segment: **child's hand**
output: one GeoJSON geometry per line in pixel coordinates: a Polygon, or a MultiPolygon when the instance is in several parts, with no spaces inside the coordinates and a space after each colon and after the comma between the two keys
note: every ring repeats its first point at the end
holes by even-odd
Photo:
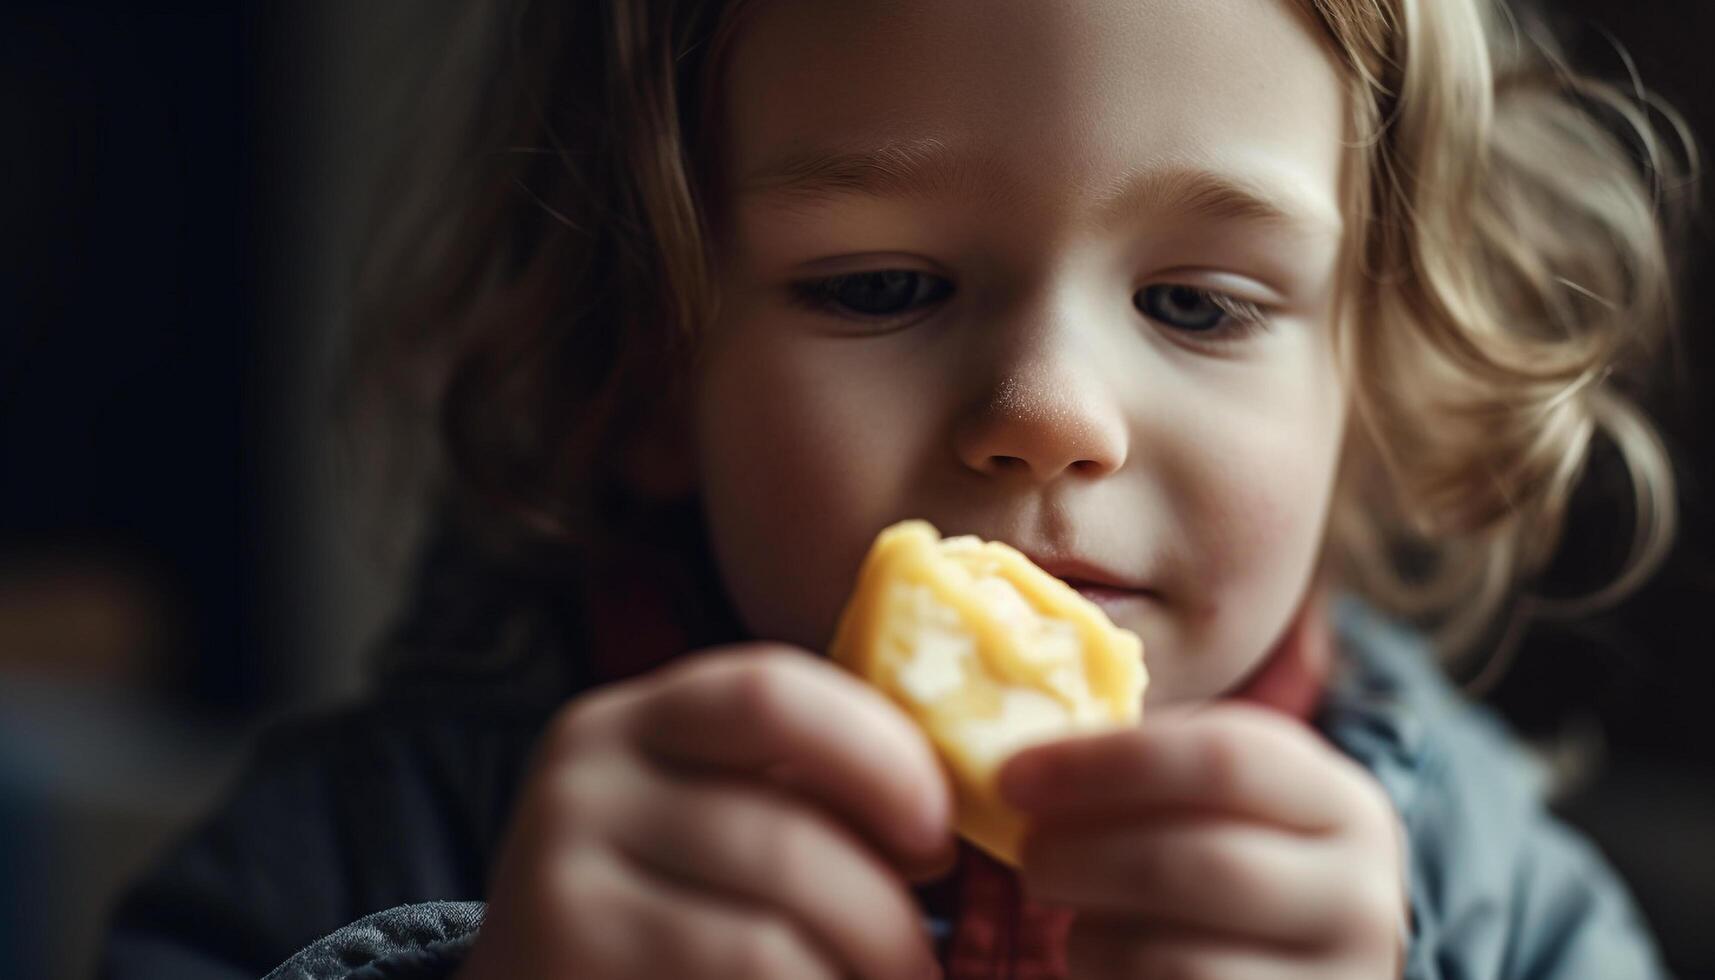
{"type": "Polygon", "coordinates": [[[1081,980],[1167,976],[1241,978],[1397,978],[1402,968],[1406,902],[1402,863],[1403,831],[1381,787],[1307,728],[1272,711],[1239,704],[1222,704],[1196,712],[1164,714],[1124,733],[1065,740],[1021,752],[1001,770],[1000,793],[1032,816],[1021,858],[1027,892],[1038,901],[1078,908],[1068,949],[1072,976],[1081,980]]]}
{"type": "Polygon", "coordinates": [[[935,958],[904,876],[946,864],[952,851],[950,790],[926,740],[898,709],[864,684],[805,651],[753,643],[693,657],[644,677],[574,700],[553,721],[540,744],[492,875],[489,911],[461,978],[856,978],[899,980],[936,975],[935,958]]]}

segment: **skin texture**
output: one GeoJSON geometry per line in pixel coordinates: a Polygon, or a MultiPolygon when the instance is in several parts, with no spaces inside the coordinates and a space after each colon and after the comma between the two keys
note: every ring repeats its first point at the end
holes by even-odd
{"type": "Polygon", "coordinates": [[[1326,654],[1312,583],[1333,486],[1347,403],[1333,348],[1341,232],[1343,84],[1312,30],[1278,0],[845,0],[805,4],[760,0],[738,28],[723,90],[731,226],[722,259],[723,311],[709,327],[685,430],[721,576],[756,643],[709,651],[569,702],[542,740],[492,876],[488,915],[462,977],[917,977],[935,970],[906,882],[945,865],[951,850],[949,790],[924,737],[891,702],[820,658],[865,550],[880,528],[906,517],[1105,567],[1142,592],[1110,611],[1146,643],[1153,705],[1139,729],[1031,748],[1001,771],[1002,794],[1031,816],[1021,875],[1032,898],[1078,909],[1068,951],[1073,977],[1397,977],[1404,911],[1399,823],[1374,780],[1283,713],[1292,676],[1326,654]],[[804,299],[803,281],[901,270],[908,310],[883,318],[804,299]],[[1218,292],[1261,313],[1206,333],[1145,299],[1167,285],[1218,292]],[[883,164],[840,172],[805,162],[818,154],[881,151],[883,164]],[[897,178],[913,167],[931,178],[900,194],[897,178]],[[807,193],[790,175],[840,178],[807,193]],[[1249,204],[1210,190],[1249,189],[1249,204]]]}
{"type": "Polygon", "coordinates": [[[1199,701],[1235,687],[1280,636],[1303,595],[1320,549],[1344,423],[1345,397],[1332,346],[1340,228],[1342,80],[1308,28],[1277,1],[1053,3],[969,1],[930,3],[762,4],[752,10],[733,49],[726,98],[735,215],[723,315],[710,331],[695,413],[698,474],[718,559],[737,607],[753,634],[822,650],[874,533],[900,518],[925,517],[947,534],[969,533],[1101,564],[1148,592],[1113,615],[1145,640],[1154,702],[1199,701]],[[920,196],[798,195],[765,177],[797,154],[892,146],[953,156],[956,175],[920,196]],[[948,282],[952,294],[888,319],[809,309],[794,301],[793,282],[897,268],[948,282]],[[1264,308],[1266,327],[1199,335],[1154,322],[1133,304],[1141,289],[1160,283],[1221,291],[1264,308]],[[1294,215],[1289,223],[1197,210],[1165,176],[1202,172],[1244,183],[1294,215]]]}

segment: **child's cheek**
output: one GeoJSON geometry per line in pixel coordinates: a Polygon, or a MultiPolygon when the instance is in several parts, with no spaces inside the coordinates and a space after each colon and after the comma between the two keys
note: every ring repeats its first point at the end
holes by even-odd
{"type": "Polygon", "coordinates": [[[1295,610],[1318,558],[1331,495],[1343,421],[1343,407],[1331,378],[1316,378],[1326,384],[1256,385],[1245,396],[1213,401],[1219,407],[1185,418],[1182,438],[1176,439],[1174,490],[1191,557],[1176,584],[1187,609],[1184,663],[1176,664],[1187,696],[1210,696],[1235,684],[1267,653],[1295,610]]]}
{"type": "MultiPolygon", "coordinates": [[[[922,404],[901,389],[902,380],[856,351],[828,357],[827,341],[745,342],[741,332],[729,346],[711,348],[699,395],[698,436],[699,470],[711,538],[724,580],[743,620],[754,635],[820,649],[827,640],[874,530],[902,517],[910,498],[908,464],[917,452],[922,404]]],[[[758,327],[741,325],[734,330],[753,331],[758,327]]]]}

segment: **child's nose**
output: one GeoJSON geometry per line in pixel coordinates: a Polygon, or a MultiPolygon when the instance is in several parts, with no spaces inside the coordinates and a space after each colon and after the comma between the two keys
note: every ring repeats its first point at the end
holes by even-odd
{"type": "Polygon", "coordinates": [[[966,466],[987,476],[1019,475],[1043,484],[1067,473],[1094,478],[1119,470],[1127,457],[1127,429],[1121,408],[1099,380],[1064,363],[1048,362],[1006,374],[958,420],[954,436],[956,453],[966,466]]]}

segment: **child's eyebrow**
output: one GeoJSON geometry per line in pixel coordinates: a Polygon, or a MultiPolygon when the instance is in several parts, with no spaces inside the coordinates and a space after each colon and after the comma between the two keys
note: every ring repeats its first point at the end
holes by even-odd
{"type": "MultiPolygon", "coordinates": [[[[988,197],[998,203],[1012,196],[995,188],[999,175],[985,172],[967,155],[953,153],[943,139],[925,138],[856,149],[798,151],[751,172],[737,185],[740,198],[803,206],[827,202],[841,197],[930,198],[974,192],[987,183],[988,197]]],[[[1291,188],[1289,180],[1220,172],[1189,165],[1148,164],[1128,168],[1112,186],[1097,193],[1094,209],[1104,227],[1119,226],[1136,214],[1167,212],[1191,217],[1284,226],[1312,232],[1337,234],[1342,224],[1337,207],[1291,188]]]]}

